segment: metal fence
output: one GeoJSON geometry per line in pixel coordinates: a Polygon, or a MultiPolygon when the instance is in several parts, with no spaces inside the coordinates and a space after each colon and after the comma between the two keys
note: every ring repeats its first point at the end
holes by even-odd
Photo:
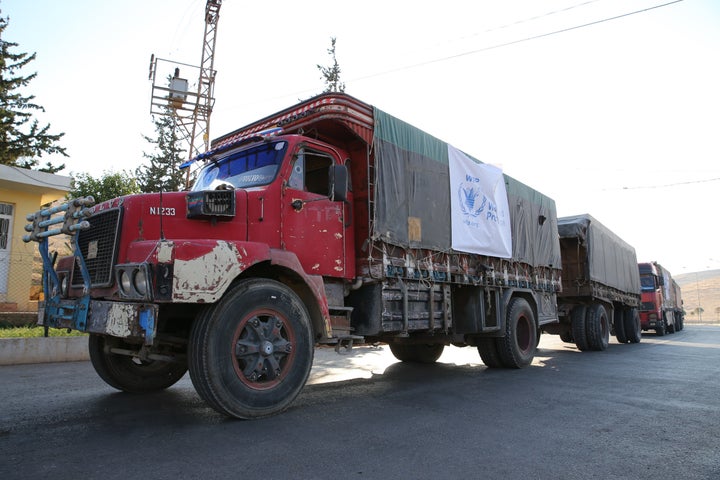
{"type": "Polygon", "coordinates": [[[6,254],[0,263],[0,303],[6,304],[5,308],[9,310],[13,309],[12,305],[16,305],[21,309],[27,308],[28,302],[37,301],[42,291],[41,277],[42,273],[42,263],[38,252],[30,253],[21,252],[6,254]]]}

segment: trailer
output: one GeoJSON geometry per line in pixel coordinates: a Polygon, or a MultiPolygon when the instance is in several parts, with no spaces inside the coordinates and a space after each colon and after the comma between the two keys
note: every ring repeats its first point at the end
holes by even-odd
{"type": "Polygon", "coordinates": [[[315,97],[238,129],[213,141],[211,150],[184,166],[201,168],[191,191],[130,195],[93,205],[91,198],[76,202],[59,212],[43,210],[30,215],[26,240],[39,242],[44,261],[45,299],[38,322],[44,326],[88,331],[91,362],[102,380],[121,391],[146,392],[170,387],[188,371],[198,394],[217,411],[236,418],[258,418],[285,410],[306,384],[316,345],[334,345],[338,350],[363,342],[388,343],[393,354],[403,362],[436,362],[446,345],[476,346],[484,363],[490,368],[520,368],[533,362],[541,327],[558,322],[557,295],[562,288],[560,248],[554,200],[417,128],[347,94],[331,93],[315,97]],[[46,239],[55,234],[73,235],[74,255],[53,260],[46,239]],[[54,230],[49,226],[58,212],[63,228],[54,230]]]}
{"type": "Polygon", "coordinates": [[[634,248],[628,244],[589,214],[558,218],[563,275],[562,280],[562,291],[558,293],[558,304],[559,324],[545,327],[544,332],[560,335],[563,341],[576,344],[578,349],[599,351],[607,348],[610,334],[615,335],[619,343],[638,343],[641,339],[640,320],[638,310],[640,303],[640,279],[636,266],[637,260],[634,248]]]}

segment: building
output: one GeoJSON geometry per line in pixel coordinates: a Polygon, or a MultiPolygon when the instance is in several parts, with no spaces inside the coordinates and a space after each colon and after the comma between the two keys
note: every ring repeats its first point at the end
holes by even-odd
{"type": "Polygon", "coordinates": [[[27,223],[26,215],[35,212],[42,206],[63,198],[70,189],[70,177],[14,167],[0,164],[0,311],[31,311],[37,308],[37,304],[30,299],[38,285],[38,278],[33,289],[33,261],[37,248],[36,242],[26,243],[21,239],[26,233],[24,228],[27,223]]]}

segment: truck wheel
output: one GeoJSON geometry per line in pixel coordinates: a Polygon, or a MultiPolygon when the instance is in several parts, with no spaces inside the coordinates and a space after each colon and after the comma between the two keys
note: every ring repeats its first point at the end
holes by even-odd
{"type": "Polygon", "coordinates": [[[632,308],[624,310],[624,325],[627,338],[630,343],[639,343],[642,337],[641,333],[640,318],[637,309],[632,308]]]}
{"type": "Polygon", "coordinates": [[[119,390],[131,393],[140,393],[156,391],[170,387],[182,378],[188,369],[186,362],[169,362],[152,360],[142,361],[135,357],[113,353],[109,350],[113,348],[134,349],[134,347],[117,338],[91,334],[89,338],[89,354],[92,365],[99,376],[109,385],[119,390]]]}
{"type": "Polygon", "coordinates": [[[663,322],[665,329],[666,333],[671,334],[675,332],[675,330],[674,323],[671,324],[668,320],[667,314],[664,311],[663,316],[663,322]]]}
{"type": "Polygon", "coordinates": [[[286,409],[299,393],[308,378],[313,360],[314,349],[309,316],[303,303],[293,291],[277,281],[265,279],[251,279],[233,285],[218,303],[209,307],[195,320],[190,335],[188,354],[191,379],[198,393],[212,408],[225,415],[243,419],[257,418],[278,413],[286,409]]]}
{"type": "Polygon", "coordinates": [[[625,317],[629,309],[624,309],[616,308],[614,311],[614,319],[613,326],[616,338],[619,343],[627,343],[630,332],[625,325],[625,317]]]}
{"type": "Polygon", "coordinates": [[[397,359],[404,362],[410,362],[430,364],[436,362],[444,351],[444,344],[414,344],[390,343],[389,346],[391,351],[395,357],[397,359]]]}
{"type": "Polygon", "coordinates": [[[477,348],[482,361],[488,368],[500,368],[504,366],[498,352],[496,338],[488,337],[482,337],[478,339],[477,348]]]}
{"type": "Polygon", "coordinates": [[[518,297],[511,300],[508,306],[505,324],[505,336],[495,339],[499,356],[505,368],[520,368],[529,365],[533,360],[537,347],[537,328],[532,308],[525,299],[518,297]]]}
{"type": "Polygon", "coordinates": [[[655,329],[656,331],[656,335],[659,336],[664,336],[666,332],[666,324],[663,318],[663,321],[659,323],[661,324],[655,329]]]}
{"type": "Polygon", "coordinates": [[[609,340],[609,322],[606,310],[603,305],[597,303],[590,306],[586,314],[586,321],[588,345],[591,350],[600,351],[607,349],[609,340]]]}
{"type": "Polygon", "coordinates": [[[572,335],[575,341],[577,348],[581,351],[585,351],[589,350],[586,325],[586,313],[587,307],[583,305],[578,305],[573,308],[570,315],[571,321],[572,335]]]}

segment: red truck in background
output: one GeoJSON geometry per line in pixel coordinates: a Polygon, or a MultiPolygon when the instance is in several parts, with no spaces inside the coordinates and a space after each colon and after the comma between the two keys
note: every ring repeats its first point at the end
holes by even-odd
{"type": "Polygon", "coordinates": [[[640,314],[642,331],[654,329],[657,335],[663,336],[667,333],[672,333],[682,330],[684,326],[684,312],[680,287],[672,277],[669,271],[656,262],[647,262],[638,264],[641,281],[641,298],[642,304],[640,314]]]}

